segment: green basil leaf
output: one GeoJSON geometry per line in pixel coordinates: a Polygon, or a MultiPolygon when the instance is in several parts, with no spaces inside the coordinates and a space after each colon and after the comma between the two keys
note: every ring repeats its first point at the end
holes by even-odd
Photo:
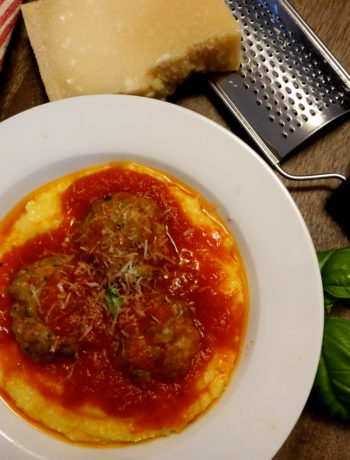
{"type": "Polygon", "coordinates": [[[121,310],[122,304],[123,302],[122,297],[120,293],[117,288],[113,286],[109,286],[108,291],[105,297],[106,303],[108,308],[112,314],[113,318],[117,318],[121,310]]]}
{"type": "Polygon", "coordinates": [[[335,249],[327,251],[321,251],[317,253],[317,256],[319,264],[321,270],[321,272],[323,268],[328,259],[330,258],[335,251],[335,249]]]}
{"type": "Polygon", "coordinates": [[[335,303],[335,300],[327,297],[328,296],[324,295],[324,303],[325,309],[327,313],[330,313],[335,303]]]}
{"type": "Polygon", "coordinates": [[[350,247],[321,252],[317,254],[320,267],[323,285],[325,301],[325,307],[328,313],[331,310],[332,306],[336,300],[342,300],[340,301],[350,302],[350,247]]]}
{"type": "Polygon", "coordinates": [[[350,419],[350,321],[339,318],[325,318],[324,335],[321,356],[313,389],[315,394],[331,415],[336,415],[344,419],[350,419]]]}
{"type": "Polygon", "coordinates": [[[329,280],[329,284],[325,286],[325,291],[328,295],[340,300],[345,300],[350,299],[350,286],[346,286],[342,284],[342,283],[347,280],[342,280],[342,273],[336,272],[334,272],[332,276],[333,280],[329,280]]]}

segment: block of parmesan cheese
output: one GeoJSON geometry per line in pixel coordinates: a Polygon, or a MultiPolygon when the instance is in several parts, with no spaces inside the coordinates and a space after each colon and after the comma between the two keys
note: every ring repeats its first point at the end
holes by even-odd
{"type": "Polygon", "coordinates": [[[84,94],[113,93],[134,94],[162,98],[166,97],[193,72],[236,70],[239,66],[240,44],[240,28],[223,0],[39,0],[22,5],[22,12],[29,37],[49,99],[53,100],[84,94]]]}

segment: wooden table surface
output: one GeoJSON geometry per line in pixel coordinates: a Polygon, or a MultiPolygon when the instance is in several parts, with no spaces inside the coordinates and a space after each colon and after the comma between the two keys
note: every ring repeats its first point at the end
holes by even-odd
{"type": "MultiPolygon", "coordinates": [[[[312,398],[310,398],[299,420],[287,440],[276,455],[274,460],[297,460],[324,459],[341,460],[350,459],[350,424],[327,416],[312,398]]],[[[21,17],[20,17],[11,41],[0,78],[0,121],[22,111],[46,102],[47,99],[21,17]]],[[[350,141],[349,119],[344,119],[318,135],[295,155],[283,162],[283,167],[289,172],[298,174],[335,171],[346,175],[350,175],[350,141]]],[[[328,215],[324,208],[325,201],[335,187],[339,184],[336,180],[299,183],[281,179],[286,185],[304,217],[317,251],[350,245],[349,239],[328,215]]],[[[350,70],[350,0],[291,0],[293,5],[347,70],[350,70]]],[[[212,97],[200,79],[194,78],[180,88],[170,101],[200,113],[236,132],[237,127],[212,97]]],[[[341,307],[333,313],[350,319],[349,311],[341,307]]]]}

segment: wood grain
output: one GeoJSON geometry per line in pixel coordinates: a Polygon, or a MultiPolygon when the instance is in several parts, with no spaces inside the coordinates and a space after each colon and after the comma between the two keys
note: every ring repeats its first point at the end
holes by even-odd
{"type": "MultiPolygon", "coordinates": [[[[350,459],[350,447],[349,424],[327,416],[311,397],[301,415],[299,420],[285,443],[275,455],[274,460],[338,460],[350,459]]],[[[29,108],[47,102],[47,98],[27,36],[22,19],[20,19],[13,35],[0,78],[0,121],[29,108]]],[[[300,174],[335,171],[350,176],[350,139],[349,120],[343,120],[339,123],[334,124],[314,138],[295,155],[284,161],[283,166],[288,172],[300,174]]],[[[282,179],[302,213],[311,235],[316,250],[323,250],[350,245],[350,240],[326,212],[324,206],[333,189],[340,184],[336,181],[323,181],[299,183],[282,179]]],[[[350,35],[349,31],[350,13],[350,0],[290,0],[293,5],[348,71],[350,67],[350,35]]],[[[170,101],[200,113],[230,129],[247,140],[242,131],[208,90],[201,78],[194,78],[181,87],[170,101]]],[[[340,307],[334,314],[350,317],[349,311],[340,307]]]]}

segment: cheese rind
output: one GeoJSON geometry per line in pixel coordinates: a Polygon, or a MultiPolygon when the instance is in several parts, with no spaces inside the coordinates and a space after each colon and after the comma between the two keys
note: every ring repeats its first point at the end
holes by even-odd
{"type": "Polygon", "coordinates": [[[109,93],[135,94],[153,97],[165,98],[193,72],[237,70],[239,66],[240,46],[240,28],[223,0],[178,0],[174,2],[163,0],[40,0],[22,5],[23,17],[45,87],[50,100],[86,94],[109,93]]]}

